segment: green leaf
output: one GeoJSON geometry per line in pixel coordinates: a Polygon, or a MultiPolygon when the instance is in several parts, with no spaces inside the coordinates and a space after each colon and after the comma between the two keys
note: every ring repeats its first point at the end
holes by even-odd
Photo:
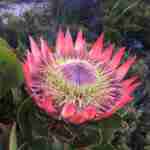
{"type": "Polygon", "coordinates": [[[121,125],[123,118],[122,120],[121,116],[116,113],[117,114],[115,114],[109,118],[107,118],[101,121],[99,125],[100,127],[108,129],[106,128],[119,128],[121,125]]]}
{"type": "Polygon", "coordinates": [[[115,150],[113,146],[110,144],[104,144],[106,145],[99,144],[101,145],[97,145],[92,148],[92,150],[115,150]]]}
{"type": "Polygon", "coordinates": [[[49,143],[47,138],[45,137],[36,137],[38,138],[34,139],[30,145],[31,149],[34,150],[50,150],[51,149],[52,150],[50,143],[49,143]]]}
{"type": "Polygon", "coordinates": [[[30,120],[29,122],[29,118],[32,108],[31,109],[32,105],[32,101],[31,98],[28,98],[24,100],[18,108],[17,113],[17,121],[19,125],[20,130],[23,137],[24,141],[27,141],[32,140],[32,128],[30,120]]]}
{"type": "Polygon", "coordinates": [[[21,145],[18,149],[19,150],[52,150],[52,147],[50,143],[49,142],[48,138],[44,137],[39,137],[41,136],[37,137],[36,137],[29,143],[26,142],[21,145]]]}
{"type": "Polygon", "coordinates": [[[54,137],[54,141],[52,145],[52,150],[64,150],[64,143],[63,143],[57,139],[55,138],[54,137]]]}
{"type": "Polygon", "coordinates": [[[76,150],[76,147],[74,145],[70,144],[68,144],[68,150],[76,150]]]}
{"type": "Polygon", "coordinates": [[[17,143],[16,130],[16,123],[14,123],[11,130],[9,140],[9,150],[17,150],[17,143]]]}
{"type": "Polygon", "coordinates": [[[17,59],[16,55],[12,52],[10,47],[9,46],[4,40],[0,38],[0,93],[1,95],[7,91],[11,88],[14,88],[20,85],[23,81],[23,76],[21,64],[19,60],[17,59]]]}
{"type": "Polygon", "coordinates": [[[150,146],[146,146],[145,145],[144,150],[150,150],[150,146]]]}
{"type": "Polygon", "coordinates": [[[99,126],[101,129],[103,137],[103,139],[102,143],[105,144],[110,142],[108,141],[110,141],[115,130],[116,129],[120,128],[121,127],[122,119],[118,114],[115,114],[111,117],[101,121],[99,125],[99,126]]]}

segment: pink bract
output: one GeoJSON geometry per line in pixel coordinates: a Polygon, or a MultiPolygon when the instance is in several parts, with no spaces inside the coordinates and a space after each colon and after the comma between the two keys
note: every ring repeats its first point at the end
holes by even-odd
{"type": "Polygon", "coordinates": [[[48,45],[41,37],[40,44],[37,44],[31,36],[30,39],[31,50],[27,50],[27,55],[25,60],[23,66],[24,73],[27,87],[29,92],[37,106],[46,112],[52,117],[55,117],[74,124],[80,124],[91,121],[96,120],[100,120],[109,117],[119,109],[128,103],[133,100],[132,92],[138,87],[140,83],[137,76],[130,77],[129,79],[124,79],[129,69],[135,62],[135,57],[130,57],[122,64],[121,64],[125,51],[125,47],[121,48],[114,54],[114,49],[112,44],[105,48],[104,45],[104,34],[101,34],[100,36],[93,45],[90,50],[87,51],[86,42],[81,31],[77,34],[75,45],[68,29],[65,35],[60,29],[56,41],[56,46],[53,51],[48,45]]]}

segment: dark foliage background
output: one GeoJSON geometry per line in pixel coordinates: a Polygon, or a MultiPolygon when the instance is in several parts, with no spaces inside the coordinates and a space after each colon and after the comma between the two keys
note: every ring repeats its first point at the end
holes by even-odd
{"type": "Polygon", "coordinates": [[[47,0],[46,5],[41,8],[37,8],[37,4],[42,3],[40,0],[30,0],[26,1],[16,0],[1,0],[0,3],[0,84],[0,150],[35,150],[73,150],[77,149],[94,150],[150,150],[150,63],[150,2],[147,0],[63,0],[47,0]],[[106,42],[113,41],[118,47],[125,45],[128,49],[126,53],[126,58],[130,55],[137,55],[138,59],[138,63],[132,68],[131,73],[134,72],[139,75],[142,81],[142,84],[135,93],[135,98],[133,102],[111,118],[103,121],[103,122],[80,126],[75,126],[69,125],[63,122],[48,118],[46,114],[37,109],[26,92],[20,62],[23,60],[26,50],[29,46],[28,36],[31,35],[38,40],[38,36],[43,36],[50,44],[54,45],[57,32],[60,26],[64,30],[69,27],[74,38],[78,29],[82,29],[87,39],[88,45],[95,40],[101,32],[105,32],[105,38],[106,42]],[[24,12],[19,16],[6,10],[3,14],[1,10],[8,5],[17,4],[21,5],[24,2],[30,6],[34,1],[34,4],[31,9],[24,12]]]}

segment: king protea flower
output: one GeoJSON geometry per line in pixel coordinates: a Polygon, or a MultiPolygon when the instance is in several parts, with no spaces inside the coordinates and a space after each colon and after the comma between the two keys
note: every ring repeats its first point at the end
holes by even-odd
{"type": "Polygon", "coordinates": [[[113,45],[111,44],[105,49],[103,43],[104,35],[103,33],[91,47],[90,51],[87,51],[86,44],[85,40],[81,31],[78,32],[76,40],[74,45],[69,29],[65,34],[61,31],[59,31],[56,41],[56,46],[54,51],[48,47],[48,43],[41,38],[40,41],[40,47],[30,36],[31,51],[28,50],[25,62],[24,61],[23,67],[25,78],[28,90],[37,106],[46,112],[51,116],[75,124],[79,124],[95,120],[98,120],[109,117],[119,109],[121,108],[133,99],[132,93],[140,83],[137,80],[137,76],[134,76],[128,79],[124,79],[124,78],[128,71],[135,61],[135,57],[130,57],[122,64],[120,64],[122,59],[125,52],[125,47],[121,48],[113,55],[113,45]]]}

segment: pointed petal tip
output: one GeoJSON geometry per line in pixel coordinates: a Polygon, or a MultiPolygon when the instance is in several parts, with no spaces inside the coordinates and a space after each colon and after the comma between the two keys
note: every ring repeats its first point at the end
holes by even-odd
{"type": "Polygon", "coordinates": [[[72,36],[70,32],[69,28],[68,28],[65,35],[64,49],[63,53],[65,57],[66,56],[72,56],[74,52],[74,48],[72,36]]]}
{"type": "Polygon", "coordinates": [[[101,38],[104,39],[104,35],[105,35],[103,31],[100,35],[101,38]]]}
{"type": "Polygon", "coordinates": [[[86,42],[83,36],[83,34],[81,30],[77,33],[75,44],[75,49],[77,56],[82,57],[84,57],[86,54],[86,42]]]}
{"type": "Polygon", "coordinates": [[[29,36],[30,46],[31,52],[33,55],[35,61],[38,61],[41,55],[40,54],[40,50],[38,44],[36,42],[32,37],[33,36],[29,36]]]}
{"type": "Polygon", "coordinates": [[[114,50],[113,44],[110,44],[104,51],[102,54],[102,57],[100,59],[105,63],[109,62],[111,59],[113,52],[113,48],[114,50]]]}
{"type": "Polygon", "coordinates": [[[139,79],[138,75],[134,75],[136,76],[131,77],[128,79],[122,81],[123,86],[126,87],[127,87],[134,83],[138,81],[139,79]]]}
{"type": "Polygon", "coordinates": [[[64,33],[62,29],[60,27],[59,30],[57,34],[57,38],[56,41],[64,38],[64,33]]]}
{"type": "Polygon", "coordinates": [[[121,65],[117,70],[117,78],[120,80],[122,80],[125,76],[127,73],[129,69],[135,62],[136,57],[129,57],[124,64],[121,65]]]}
{"type": "Polygon", "coordinates": [[[125,47],[121,47],[119,50],[119,51],[116,52],[116,53],[113,57],[110,63],[111,67],[114,69],[116,69],[119,65],[124,54],[126,49],[125,47]]]}
{"type": "Polygon", "coordinates": [[[130,86],[129,85],[128,91],[129,89],[129,94],[133,93],[135,91],[133,90],[137,90],[135,89],[140,86],[142,84],[139,80],[138,82],[134,83],[130,86]]]}
{"type": "Polygon", "coordinates": [[[70,33],[70,28],[68,27],[67,26],[66,33],[70,33]]]}
{"type": "Polygon", "coordinates": [[[34,40],[32,36],[30,34],[28,37],[30,44],[31,47],[31,43],[32,44],[34,40]]]}
{"type": "Polygon", "coordinates": [[[65,34],[65,38],[72,38],[71,33],[69,28],[68,27],[65,34]]]}
{"type": "Polygon", "coordinates": [[[44,41],[44,40],[43,36],[40,36],[40,41],[44,41]]]}
{"type": "Polygon", "coordinates": [[[103,44],[104,46],[104,33],[101,33],[101,34],[97,39],[95,43],[93,45],[89,53],[89,57],[92,59],[99,59],[102,54],[103,44]]]}
{"type": "Polygon", "coordinates": [[[69,28],[68,27],[65,35],[65,39],[67,43],[68,41],[68,45],[70,41],[72,45],[73,43],[72,36],[69,28]]]}
{"type": "Polygon", "coordinates": [[[97,43],[98,42],[102,44],[104,43],[104,32],[102,32],[97,39],[97,43]]]}
{"type": "Polygon", "coordinates": [[[79,36],[83,37],[83,30],[81,28],[77,33],[77,35],[81,35],[79,36]]]}
{"type": "Polygon", "coordinates": [[[60,28],[57,34],[56,43],[56,50],[59,56],[60,55],[64,55],[64,50],[65,46],[64,48],[65,42],[65,37],[64,33],[60,28]]]}
{"type": "Polygon", "coordinates": [[[78,39],[79,41],[84,40],[83,35],[82,29],[81,31],[80,29],[77,33],[76,40],[78,39]]]}
{"type": "Polygon", "coordinates": [[[28,36],[30,43],[31,44],[36,43],[34,38],[30,35],[28,36]]]}
{"type": "Polygon", "coordinates": [[[31,35],[28,36],[29,40],[33,39],[31,35]]]}

